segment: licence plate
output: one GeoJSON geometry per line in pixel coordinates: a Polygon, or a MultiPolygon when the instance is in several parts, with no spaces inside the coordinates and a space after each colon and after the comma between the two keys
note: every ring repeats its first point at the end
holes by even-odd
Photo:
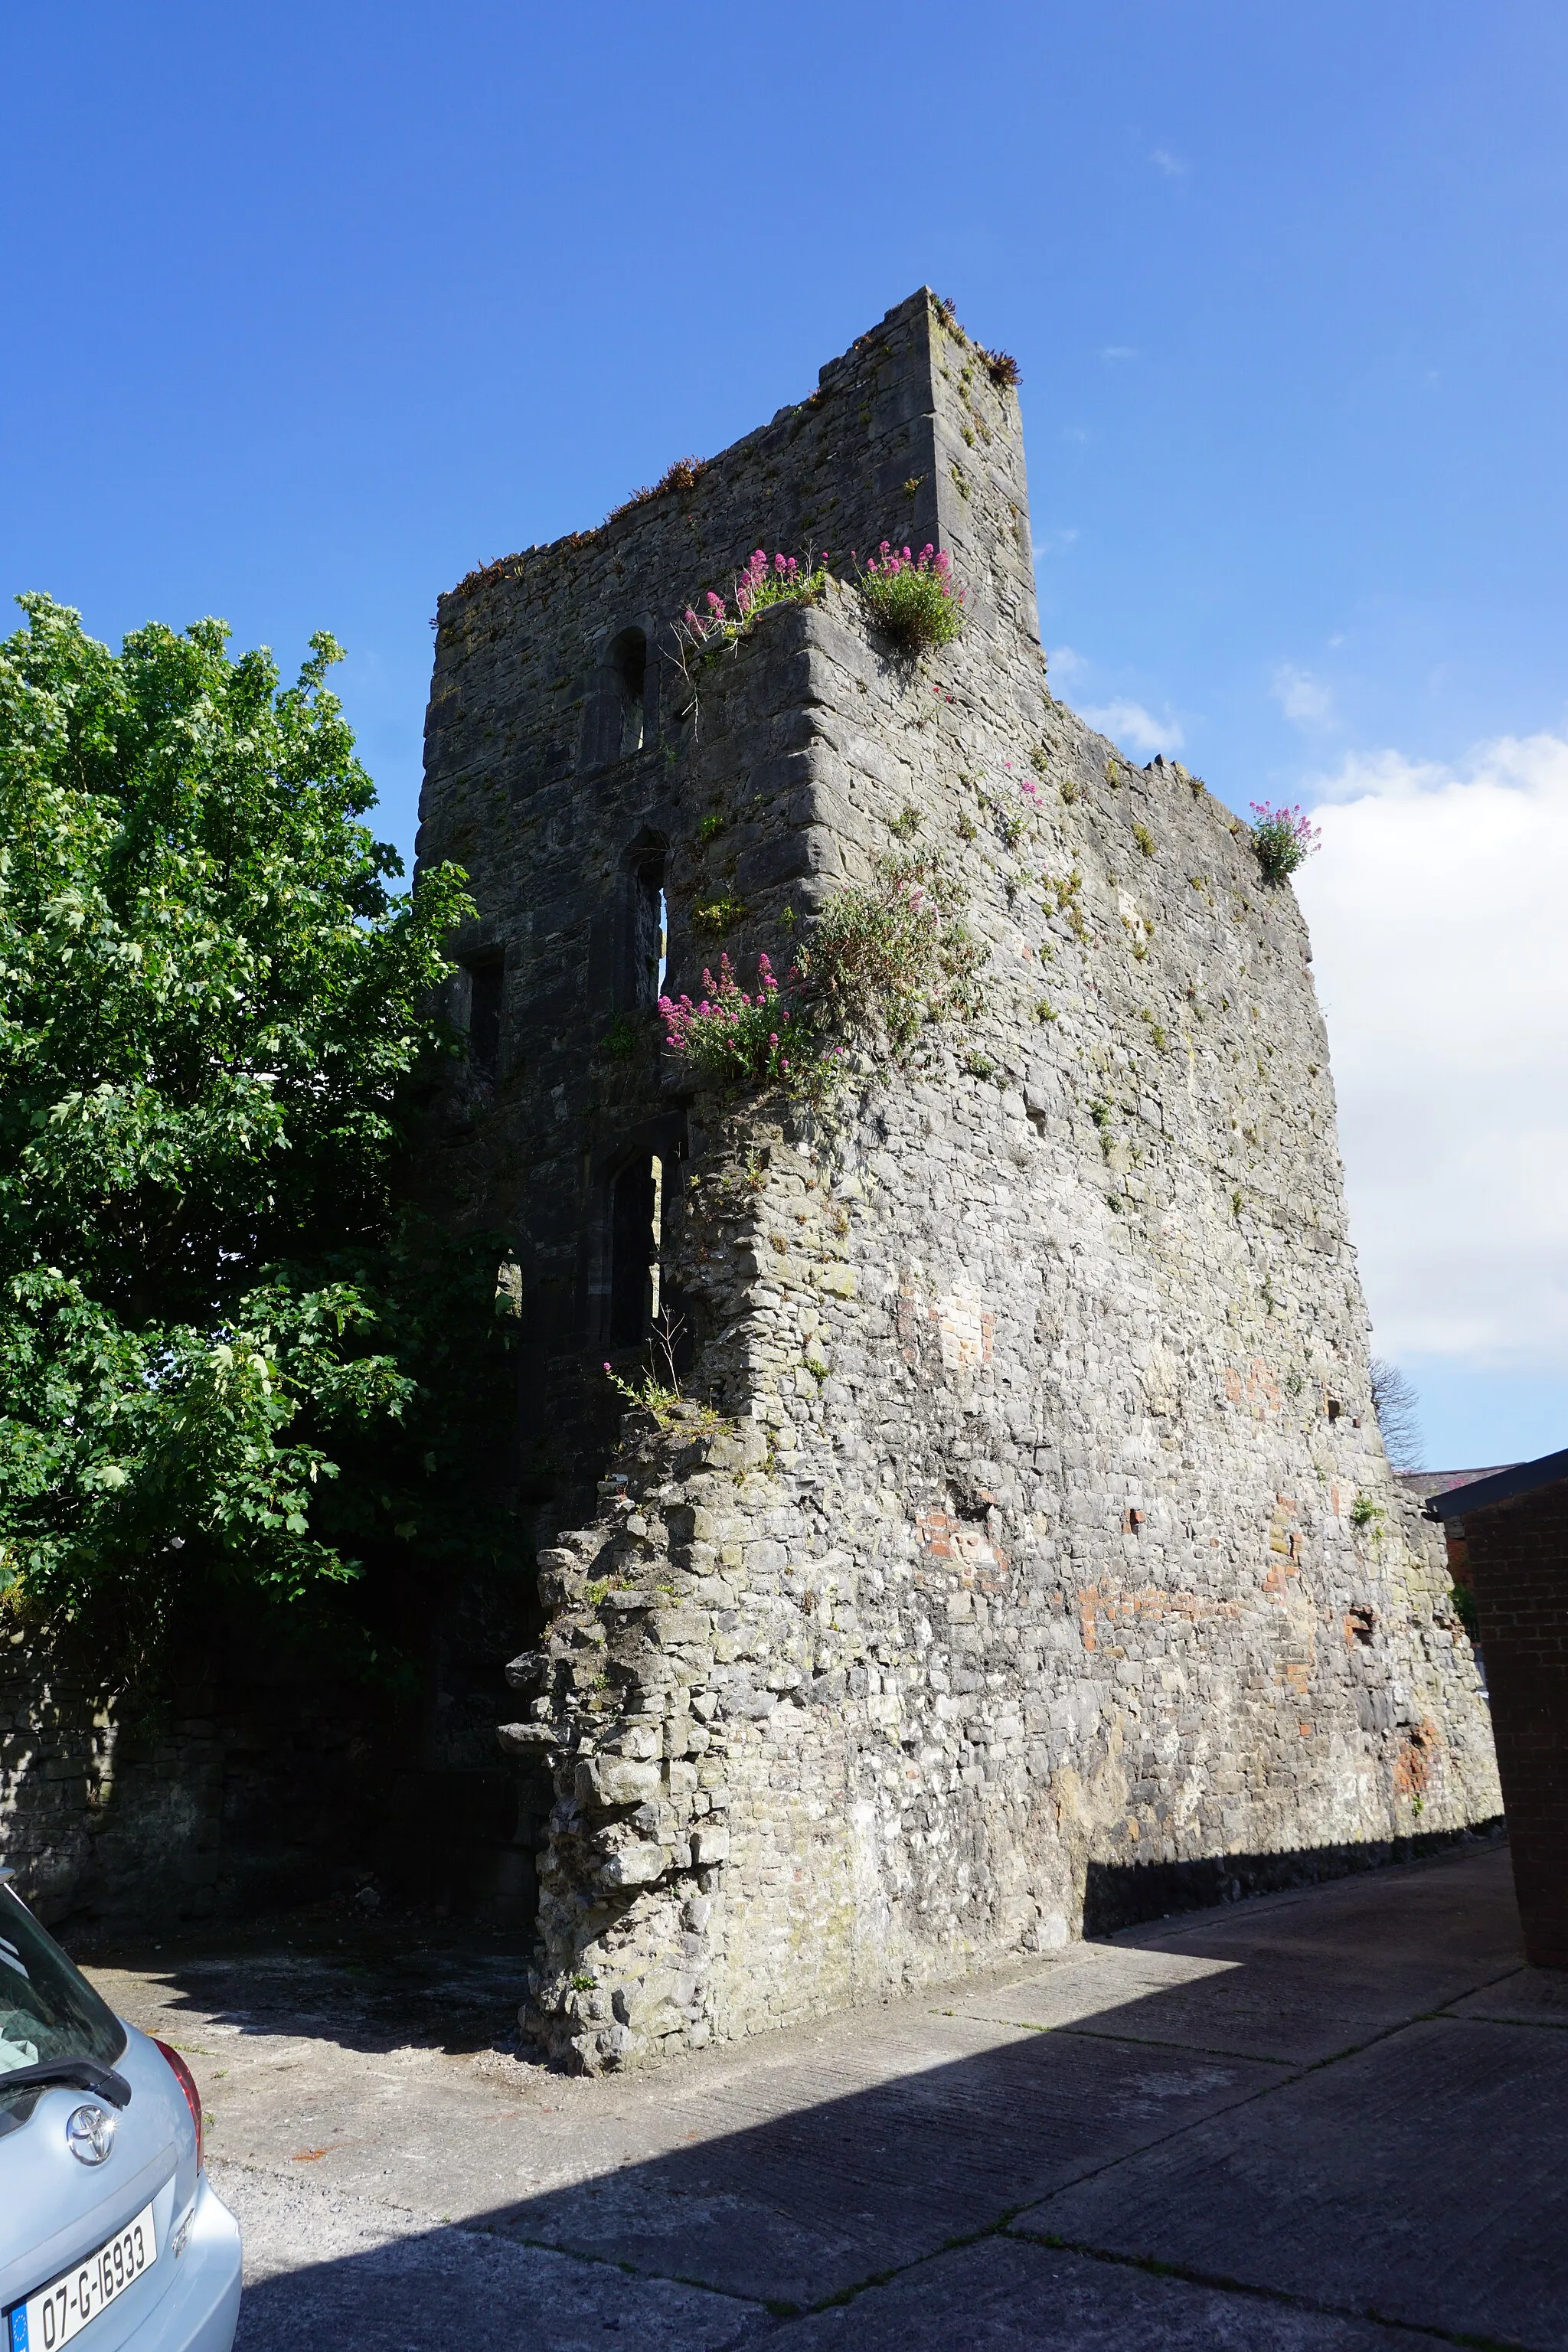
{"type": "Polygon", "coordinates": [[[132,2220],[72,2269],[12,2308],[9,2314],[9,2352],[54,2352],[78,2336],[157,2258],[153,2205],[150,2201],[132,2220]]]}

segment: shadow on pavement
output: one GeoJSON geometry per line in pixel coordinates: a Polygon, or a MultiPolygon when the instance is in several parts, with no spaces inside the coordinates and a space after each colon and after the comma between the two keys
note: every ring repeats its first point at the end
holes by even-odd
{"type": "MultiPolygon", "coordinates": [[[[657,2153],[494,2202],[439,2231],[374,2203],[369,2180],[338,2188],[226,2169],[238,2208],[264,2200],[272,2272],[248,2289],[239,2347],[469,2343],[562,2352],[628,2331],[647,2346],[708,2347],[774,2335],[788,2347],[1005,2347],[1090,2346],[1388,2347],[1406,2329],[1568,2352],[1568,2008],[1521,1967],[1505,1856],[1493,1853],[1138,1931],[1042,1965],[879,2014],[785,2068],[668,2070],[666,2146],[657,2153]]],[[[549,2131],[535,2114],[521,2139],[496,2144],[495,2180],[538,2166],[549,2131]]]]}
{"type": "Polygon", "coordinates": [[[125,1974],[164,1989],[163,2019],[175,2027],[184,2016],[216,2021],[250,2035],[309,2035],[367,2055],[412,2045],[465,2056],[485,2049],[517,2055],[516,2011],[521,1997],[524,1966],[514,1943],[495,1938],[496,1949],[462,1948],[388,1927],[343,1921],[342,1934],[310,1925],[257,1941],[251,1948],[171,1955],[115,1946],[93,1953],[86,1965],[112,2003],[116,1981],[125,1974]]]}

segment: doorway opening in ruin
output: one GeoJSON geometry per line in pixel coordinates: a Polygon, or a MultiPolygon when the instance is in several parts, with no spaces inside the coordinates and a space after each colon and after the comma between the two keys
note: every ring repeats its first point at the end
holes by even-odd
{"type": "Polygon", "coordinates": [[[652,1333],[662,1310],[660,1270],[664,1202],[664,1165],[659,1154],[638,1154],[615,1179],[612,1195],[608,1343],[612,1350],[641,1348],[652,1333]]]}

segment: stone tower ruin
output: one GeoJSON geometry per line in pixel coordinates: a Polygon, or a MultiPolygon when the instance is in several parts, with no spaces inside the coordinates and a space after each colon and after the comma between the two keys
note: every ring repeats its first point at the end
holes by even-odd
{"type": "MultiPolygon", "coordinates": [[[[419,857],[463,865],[481,916],[460,940],[452,1008],[468,1052],[432,1119],[424,1182],[447,1216],[507,1235],[499,1295],[520,1318],[518,1449],[503,1472],[540,1546],[538,1580],[484,1619],[509,1647],[523,1835],[537,1850],[540,1943],[525,2022],[558,2060],[596,2070],[772,2025],[1069,1940],[1082,1929],[1384,1855],[1499,1811],[1486,1705],[1430,1535],[1393,1482],[1371,1407],[1365,1312],[1346,1228],[1326,1045],[1295,898],[1263,877],[1248,830],[1178,764],[1133,765],[1051,695],[1038,638],[1018,400],[1011,375],[922,290],[825,368],[813,394],[705,465],[683,465],[595,530],[489,566],[440,599],[419,857]],[[700,1089],[662,1045],[655,997],[692,988],[724,950],[747,983],[763,951],[783,971],[824,906],[912,842],[958,877],[984,959],[973,1013],[927,1031],[906,1059],[859,1052],[827,1105],[700,1089]],[[958,642],[911,664],[877,636],[849,562],[886,540],[945,550],[967,600],[958,642]],[[823,596],[765,613],[693,682],[672,656],[674,620],[763,548],[832,551],[823,596]],[[603,1367],[637,1387],[657,1308],[675,1310],[683,1402],[629,1408],[603,1367]]],[[[479,1680],[449,1696],[446,1738],[495,1746],[479,1680]]]]}

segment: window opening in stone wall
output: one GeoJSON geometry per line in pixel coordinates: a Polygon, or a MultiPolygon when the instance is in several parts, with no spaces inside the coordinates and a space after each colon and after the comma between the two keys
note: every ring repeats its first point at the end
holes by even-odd
{"type": "Polygon", "coordinates": [[[650,847],[637,856],[630,872],[630,937],[624,1001],[632,1008],[649,1007],[656,1003],[663,986],[668,959],[668,905],[664,887],[665,856],[662,847],[650,847]]]}
{"type": "Polygon", "coordinates": [[[626,758],[642,750],[644,737],[647,672],[647,644],[643,630],[635,627],[622,631],[610,647],[609,663],[616,691],[620,716],[618,756],[626,758]]]}
{"type": "Polygon", "coordinates": [[[499,955],[468,964],[469,995],[468,1026],[468,1058],[472,1066],[485,1076],[495,1076],[500,1061],[504,982],[504,960],[499,955]]]}
{"type": "Polygon", "coordinates": [[[611,1268],[608,1343],[612,1349],[637,1349],[647,1340],[661,1307],[659,1258],[662,1233],[663,1164],[658,1156],[650,1154],[637,1157],[616,1179],[612,1193],[611,1268]]]}

